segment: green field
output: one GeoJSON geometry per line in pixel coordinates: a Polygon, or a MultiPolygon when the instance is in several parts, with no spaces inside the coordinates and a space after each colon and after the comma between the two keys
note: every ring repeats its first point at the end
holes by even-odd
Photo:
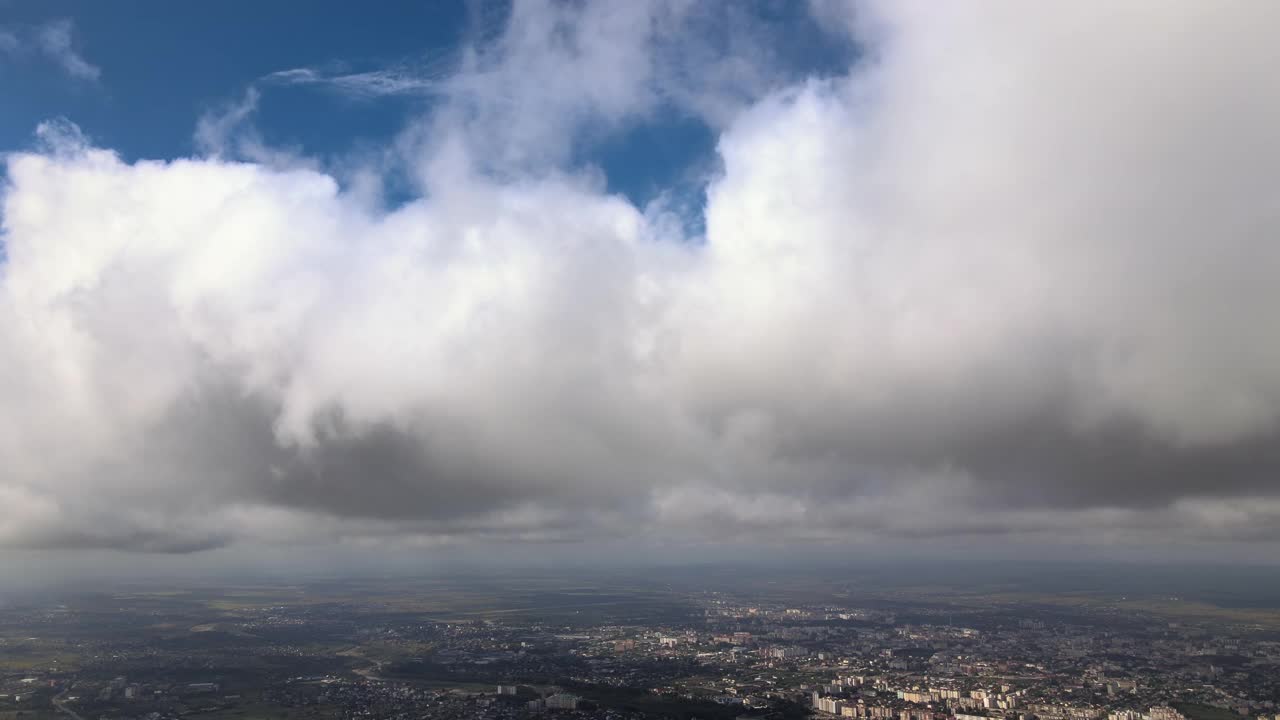
{"type": "Polygon", "coordinates": [[[1214,706],[1194,703],[1174,703],[1173,707],[1191,720],[1241,720],[1241,716],[1230,710],[1214,706]]]}

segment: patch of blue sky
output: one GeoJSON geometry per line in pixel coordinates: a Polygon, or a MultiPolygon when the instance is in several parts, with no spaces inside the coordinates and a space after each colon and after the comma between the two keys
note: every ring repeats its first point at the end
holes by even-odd
{"type": "MultiPolygon", "coordinates": [[[[454,0],[357,3],[335,0],[295,3],[231,0],[203,4],[142,0],[124,4],[69,0],[23,3],[0,1],[0,29],[9,29],[20,38],[54,22],[71,21],[71,47],[99,71],[97,78],[73,77],[55,62],[33,53],[0,52],[0,79],[5,91],[0,115],[0,151],[31,147],[35,127],[44,120],[62,116],[76,123],[94,144],[115,150],[127,160],[183,157],[199,152],[193,133],[201,116],[239,101],[251,86],[260,91],[252,126],[267,145],[325,161],[386,146],[413,119],[431,110],[433,82],[447,77],[463,47],[499,34],[509,8],[508,3],[454,0]],[[308,72],[326,81],[308,82],[308,72]]],[[[641,208],[661,197],[697,224],[706,181],[716,170],[715,148],[718,130],[696,115],[673,107],[623,123],[604,136],[582,139],[571,161],[577,166],[600,168],[610,191],[624,195],[641,208]]],[[[727,21],[708,23],[710,52],[733,52],[735,27],[766,28],[769,48],[784,69],[782,80],[836,73],[847,67],[851,51],[845,42],[819,28],[803,2],[760,0],[752,3],[708,6],[727,21]]],[[[402,180],[387,179],[390,204],[407,199],[413,192],[402,180]]]]}

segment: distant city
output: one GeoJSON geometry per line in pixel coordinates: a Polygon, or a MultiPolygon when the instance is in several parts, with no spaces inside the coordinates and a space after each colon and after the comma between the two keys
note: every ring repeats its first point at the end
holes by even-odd
{"type": "Polygon", "coordinates": [[[159,591],[141,589],[68,595],[52,605],[29,599],[8,603],[0,613],[0,718],[7,720],[163,720],[438,718],[693,718],[726,719],[834,717],[923,720],[1280,720],[1280,625],[1272,611],[1235,610],[1169,598],[1131,598],[1101,592],[1042,596],[1020,591],[866,586],[822,576],[660,576],[635,573],[598,579],[543,576],[323,583],[159,591]]]}

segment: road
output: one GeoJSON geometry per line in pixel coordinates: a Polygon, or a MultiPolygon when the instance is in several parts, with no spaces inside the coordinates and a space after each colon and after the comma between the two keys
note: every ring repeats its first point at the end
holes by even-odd
{"type": "Polygon", "coordinates": [[[75,683],[71,683],[60,693],[52,699],[52,703],[58,711],[69,716],[74,720],[85,720],[82,716],[65,705],[65,698],[69,692],[73,689],[75,683]]]}

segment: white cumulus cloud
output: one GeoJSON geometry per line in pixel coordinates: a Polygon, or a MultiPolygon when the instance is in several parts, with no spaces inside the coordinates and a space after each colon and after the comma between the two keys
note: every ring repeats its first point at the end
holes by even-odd
{"type": "Polygon", "coordinates": [[[1265,319],[1278,294],[1280,207],[1269,181],[1280,167],[1280,93],[1264,80],[1280,53],[1272,38],[1280,12],[1265,4],[975,5],[944,8],[916,3],[815,4],[832,32],[847,32],[862,51],[847,72],[785,84],[738,56],[716,60],[717,72],[666,94],[672,54],[702,55],[664,40],[663,28],[691,22],[687,6],[520,4],[496,43],[470,50],[443,85],[442,103],[393,149],[421,178],[421,197],[389,211],[308,164],[269,162],[231,141],[251,102],[200,126],[205,157],[128,163],[64,125],[46,125],[42,149],[9,156],[0,277],[0,543],[15,547],[110,547],[179,553],[237,542],[549,540],[619,537],[825,541],[999,535],[1141,544],[1159,540],[1275,542],[1280,404],[1280,337],[1265,319]],[[604,191],[595,172],[570,163],[576,139],[648,118],[675,103],[717,123],[722,171],[706,187],[705,235],[686,238],[671,219],[604,191]]]}

